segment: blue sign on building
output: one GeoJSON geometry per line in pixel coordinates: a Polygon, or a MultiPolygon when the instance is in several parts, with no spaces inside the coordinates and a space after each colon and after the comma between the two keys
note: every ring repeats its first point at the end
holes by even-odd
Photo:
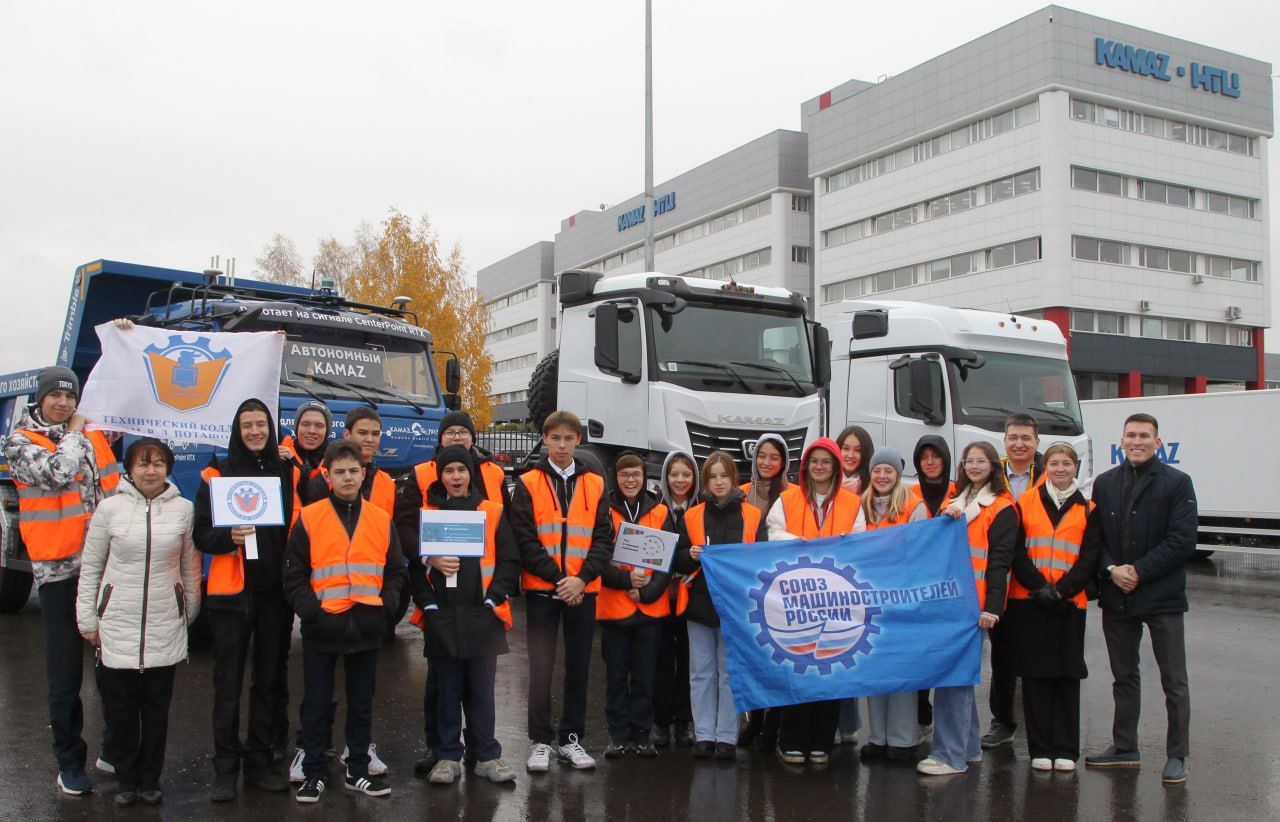
{"type": "MultiPolygon", "coordinates": [[[[617,230],[622,231],[645,222],[646,218],[646,205],[640,205],[619,215],[617,219],[617,230]]],[[[660,215],[674,210],[676,206],[676,196],[674,192],[670,192],[654,200],[652,206],[654,215],[660,215]]]]}
{"type": "Polygon", "coordinates": [[[1170,54],[1137,47],[1120,42],[1098,37],[1095,41],[1095,64],[1168,82],[1173,79],[1170,69],[1180,78],[1189,76],[1189,83],[1192,88],[1233,98],[1239,98],[1241,93],[1240,77],[1238,72],[1230,72],[1226,69],[1192,62],[1189,67],[1180,65],[1172,67],[1170,54]]]}

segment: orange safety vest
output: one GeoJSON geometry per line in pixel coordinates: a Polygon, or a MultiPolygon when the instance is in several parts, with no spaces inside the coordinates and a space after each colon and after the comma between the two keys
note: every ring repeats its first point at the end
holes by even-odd
{"type": "MultiPolygon", "coordinates": [[[[592,545],[592,537],[598,509],[604,490],[604,481],[598,474],[584,471],[578,475],[567,515],[561,511],[558,498],[550,479],[542,470],[529,470],[520,477],[531,497],[533,517],[541,545],[565,575],[575,575],[580,572],[592,545]]],[[[555,585],[525,570],[522,574],[522,585],[525,590],[554,590],[555,585]]],[[[598,593],[602,587],[598,577],[586,586],[585,593],[598,593]]]]}
{"type": "MultiPolygon", "coordinates": [[[[503,502],[502,492],[505,482],[505,473],[502,468],[491,462],[487,461],[479,463],[479,469],[487,499],[501,506],[503,502]]],[[[433,459],[419,464],[414,469],[418,486],[422,495],[422,505],[426,506],[428,489],[438,479],[437,466],[433,459]]]]}
{"type": "Polygon", "coordinates": [[[843,535],[851,533],[857,518],[861,497],[836,484],[834,494],[826,503],[827,513],[820,528],[817,523],[817,517],[798,483],[783,491],[779,498],[783,505],[787,531],[803,539],[843,535]]]}
{"type": "MultiPolygon", "coordinates": [[[[34,561],[51,561],[66,558],[81,550],[91,512],[85,510],[79,489],[73,485],[47,489],[22,482],[14,478],[19,497],[19,529],[30,559],[34,561]]],[[[104,435],[99,431],[83,431],[91,444],[99,482],[106,496],[111,496],[119,484],[120,470],[114,454],[104,435]]],[[[57,445],[46,435],[30,430],[19,430],[30,442],[55,453],[57,445]]],[[[82,479],[82,475],[76,475],[76,483],[82,479]]]]}
{"type": "MultiPolygon", "coordinates": [[[[1073,504],[1054,527],[1041,498],[1041,491],[1038,487],[1030,489],[1020,496],[1017,504],[1026,540],[1028,556],[1047,582],[1052,585],[1062,578],[1078,560],[1089,514],[1093,508],[1093,503],[1088,501],[1085,505],[1073,504]]],[[[1010,599],[1030,599],[1030,592],[1017,579],[1015,574],[1010,581],[1009,594],[1010,599]]],[[[1079,609],[1087,608],[1087,596],[1083,590],[1070,599],[1079,609]]]]}
{"type": "MultiPolygon", "coordinates": [[[[485,513],[485,528],[486,542],[484,555],[481,559],[481,571],[483,588],[486,593],[493,579],[496,565],[496,535],[503,512],[503,506],[490,500],[482,500],[476,509],[485,513]]],[[[509,600],[492,608],[504,625],[505,630],[510,631],[513,625],[511,606],[509,600]]],[[[411,623],[420,628],[425,625],[426,613],[421,609],[416,608],[410,618],[411,623]]],[[[438,510],[438,507],[423,504],[423,510],[438,510]]]]}
{"type": "MultiPolygon", "coordinates": [[[[280,442],[280,447],[292,449],[295,455],[292,462],[300,471],[304,469],[305,465],[298,453],[295,439],[291,436],[286,436],[280,442]]],[[[317,466],[308,470],[306,477],[308,481],[322,474],[321,466],[317,466]]]]}
{"type": "Polygon", "coordinates": [[[914,511],[918,505],[923,504],[918,500],[914,500],[908,493],[908,498],[904,504],[904,508],[893,518],[883,520],[873,523],[870,518],[866,518],[865,527],[867,531],[873,531],[880,528],[885,528],[907,524],[914,511]]]}
{"type": "MultiPolygon", "coordinates": [[[[710,544],[705,531],[705,513],[707,503],[703,502],[687,510],[683,521],[686,533],[692,545],[706,546],[710,544]]],[[[753,505],[743,502],[741,506],[743,529],[742,543],[755,543],[763,513],[753,505]]],[[[683,614],[687,608],[689,599],[689,590],[693,581],[701,571],[700,567],[687,576],[676,575],[677,587],[674,613],[678,615],[683,614]]]]}
{"type": "MultiPolygon", "coordinates": [[[[924,501],[921,489],[919,484],[909,486],[908,491],[910,497],[909,509],[914,510],[916,505],[924,501]]],[[[948,487],[943,499],[938,508],[938,512],[942,511],[950,505],[955,495],[955,483],[952,481],[948,483],[948,487]]]]}
{"type": "Polygon", "coordinates": [[[311,566],[310,584],[323,609],[330,614],[344,613],[357,604],[380,606],[383,574],[390,542],[391,518],[389,513],[372,504],[361,505],[359,517],[353,533],[349,536],[330,499],[325,499],[302,508],[301,520],[309,539],[311,566]]]}
{"type": "MultiPolygon", "coordinates": [[[[206,582],[206,594],[213,596],[228,596],[240,594],[244,588],[244,549],[241,545],[234,552],[212,555],[206,582]]],[[[296,489],[300,476],[300,470],[297,465],[292,465],[292,489],[293,501],[289,528],[298,520],[301,510],[301,504],[296,489]]],[[[201,479],[207,483],[211,478],[222,476],[221,471],[214,465],[210,465],[201,471],[201,479]]]]}
{"type": "Polygon", "coordinates": [[[1015,504],[1011,495],[1007,491],[1002,493],[972,521],[968,523],[967,529],[972,565],[980,610],[985,608],[986,590],[986,576],[989,548],[988,531],[997,514],[1004,509],[1015,504]]]}
{"type": "MultiPolygon", "coordinates": [[[[597,601],[596,614],[597,621],[609,621],[622,620],[631,616],[638,610],[647,616],[653,618],[661,618],[670,615],[671,604],[668,596],[662,596],[651,604],[631,600],[627,591],[602,585],[597,601]]],[[[635,523],[641,526],[661,530],[668,513],[666,505],[659,503],[635,523]]],[[[615,538],[621,525],[625,521],[621,513],[614,508],[611,512],[615,538]]],[[[630,572],[635,566],[625,565],[618,565],[620,570],[630,572]]],[[[646,576],[651,577],[653,572],[648,569],[643,569],[646,576]]]]}

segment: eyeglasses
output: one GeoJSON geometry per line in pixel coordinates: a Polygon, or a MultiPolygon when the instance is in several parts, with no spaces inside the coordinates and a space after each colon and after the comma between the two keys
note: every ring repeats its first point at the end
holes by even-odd
{"type": "Polygon", "coordinates": [[[617,474],[618,480],[630,480],[643,479],[644,475],[643,471],[624,471],[617,474]]]}
{"type": "Polygon", "coordinates": [[[985,467],[991,465],[990,461],[986,459],[965,459],[962,464],[966,467],[985,467]]]}
{"type": "Polygon", "coordinates": [[[440,440],[459,440],[470,436],[470,432],[465,429],[457,430],[451,429],[440,433],[440,440]]]}

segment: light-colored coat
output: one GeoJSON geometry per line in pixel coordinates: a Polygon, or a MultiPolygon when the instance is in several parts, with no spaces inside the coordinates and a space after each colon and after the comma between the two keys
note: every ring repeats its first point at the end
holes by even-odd
{"type": "Polygon", "coordinates": [[[116,495],[101,502],[90,521],[82,558],[77,601],[77,620],[81,633],[99,632],[102,664],[113,669],[140,669],[173,665],[187,658],[187,626],[195,619],[200,603],[200,560],[192,540],[193,506],[171,483],[150,502],[130,482],[122,480],[116,495]]]}

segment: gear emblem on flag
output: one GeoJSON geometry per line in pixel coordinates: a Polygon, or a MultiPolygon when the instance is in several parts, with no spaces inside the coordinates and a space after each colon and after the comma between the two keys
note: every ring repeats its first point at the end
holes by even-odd
{"type": "Polygon", "coordinates": [[[790,662],[796,673],[803,673],[813,666],[823,675],[829,674],[837,663],[849,669],[855,665],[858,654],[870,654],[873,648],[870,637],[880,631],[874,620],[881,612],[880,607],[863,605],[861,592],[871,590],[872,585],[859,580],[854,568],[837,566],[833,558],[827,557],[817,562],[803,556],[793,562],[779,561],[772,571],[763,571],[757,577],[759,585],[748,593],[755,604],[749,618],[757,627],[756,642],[771,649],[775,663],[790,662]]]}

